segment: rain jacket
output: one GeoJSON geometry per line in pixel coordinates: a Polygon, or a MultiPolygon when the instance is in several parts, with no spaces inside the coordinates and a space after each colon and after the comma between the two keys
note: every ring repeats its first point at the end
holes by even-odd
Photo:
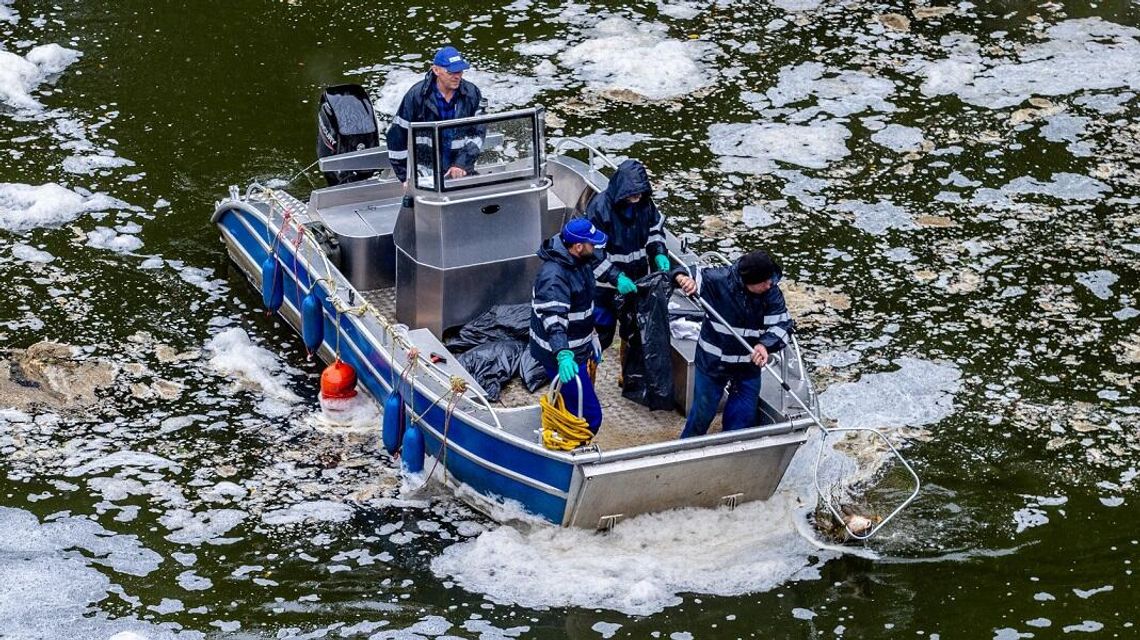
{"type": "MultiPolygon", "coordinates": [[[[696,268],[691,275],[696,281],[699,295],[713,308],[751,345],[763,344],[771,354],[785,347],[794,326],[779,286],[775,285],[762,295],[753,294],[746,289],[735,264],[730,266],[696,268]]],[[[726,375],[743,379],[759,376],[762,370],[750,363],[750,355],[728,329],[710,316],[706,316],[699,334],[695,366],[711,376],[726,375]]],[[[686,273],[682,267],[672,274],[686,273]]]]}
{"type": "MultiPolygon", "coordinates": [[[[389,159],[396,175],[403,183],[407,177],[408,139],[410,123],[441,121],[441,117],[433,95],[436,78],[430,70],[424,79],[409,89],[394,116],[386,137],[389,159]]],[[[441,173],[452,166],[459,166],[471,172],[481,151],[485,135],[485,126],[444,129],[441,142],[445,149],[441,156],[447,166],[441,167],[441,173]]],[[[452,99],[455,110],[454,118],[466,118],[482,112],[485,106],[480,90],[472,83],[462,80],[452,99]]],[[[426,137],[423,145],[417,148],[417,153],[430,153],[431,143],[426,137]]]]}
{"type": "Polygon", "coordinates": [[[650,263],[656,255],[665,253],[664,219],[652,200],[652,190],[644,165],[636,160],[626,160],[620,164],[605,190],[592,199],[586,210],[586,217],[609,237],[605,247],[595,247],[594,273],[601,288],[615,288],[618,275],[623,273],[635,281],[649,273],[650,263]],[[634,205],[623,200],[638,193],[642,194],[641,200],[634,205]]]}
{"type": "Polygon", "coordinates": [[[530,324],[530,354],[548,369],[556,367],[555,354],[564,349],[573,350],[577,363],[583,363],[588,358],[596,357],[597,343],[593,319],[595,284],[589,260],[581,260],[572,256],[559,236],[555,235],[544,242],[537,254],[542,261],[534,286],[530,324]]]}

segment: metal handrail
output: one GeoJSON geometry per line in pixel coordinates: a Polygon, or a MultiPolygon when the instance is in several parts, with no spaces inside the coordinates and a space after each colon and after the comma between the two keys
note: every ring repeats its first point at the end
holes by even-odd
{"type": "Polygon", "coordinates": [[[559,139],[554,148],[554,153],[558,154],[567,143],[574,143],[590,152],[590,158],[589,167],[593,170],[593,158],[596,157],[600,159],[609,167],[615,171],[619,167],[601,151],[589,143],[579,138],[573,137],[565,137],[559,139]]]}

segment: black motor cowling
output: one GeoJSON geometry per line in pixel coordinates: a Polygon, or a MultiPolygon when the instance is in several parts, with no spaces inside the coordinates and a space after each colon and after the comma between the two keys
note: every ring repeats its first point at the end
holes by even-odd
{"type": "MultiPolygon", "coordinates": [[[[379,132],[372,104],[364,88],[355,84],[345,84],[325,88],[321,96],[318,118],[317,154],[320,158],[379,146],[379,132]]],[[[328,185],[336,185],[365,179],[375,174],[374,170],[358,171],[324,172],[328,185]]]]}

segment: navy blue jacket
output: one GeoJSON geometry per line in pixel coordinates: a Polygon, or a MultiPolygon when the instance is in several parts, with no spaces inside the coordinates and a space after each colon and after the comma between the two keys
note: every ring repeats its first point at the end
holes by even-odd
{"type": "MultiPolygon", "coordinates": [[[[788,312],[782,292],[776,284],[763,294],[757,295],[747,291],[735,265],[723,267],[705,267],[695,269],[693,276],[698,286],[698,294],[752,345],[762,343],[771,354],[783,349],[795,325],[788,312]]],[[[741,379],[746,379],[761,375],[761,369],[750,363],[750,354],[725,327],[707,315],[701,326],[696,355],[696,366],[704,372],[714,376],[727,375],[741,379]]]]}
{"type": "MultiPolygon", "coordinates": [[[[443,119],[433,96],[436,78],[430,70],[426,77],[407,91],[393,119],[386,136],[389,160],[396,175],[402,183],[407,177],[408,137],[410,123],[439,121],[443,119]]],[[[473,170],[475,162],[482,150],[486,127],[472,127],[468,128],[447,130],[447,137],[442,142],[447,148],[442,155],[448,165],[441,168],[441,173],[452,166],[462,167],[469,172],[473,170]]],[[[463,79],[452,100],[455,107],[455,118],[466,118],[480,113],[484,106],[481,94],[477,86],[463,79]]],[[[417,154],[430,153],[430,145],[417,146],[417,154]]]]}
{"type": "Polygon", "coordinates": [[[530,353],[548,369],[556,366],[555,353],[565,349],[573,350],[577,363],[596,356],[596,337],[593,320],[594,279],[589,260],[581,260],[571,255],[559,236],[555,236],[545,241],[537,253],[542,261],[534,286],[530,327],[530,353]]]}
{"type": "Polygon", "coordinates": [[[649,273],[651,260],[657,255],[665,253],[664,219],[652,200],[652,190],[644,165],[636,160],[626,160],[620,164],[605,191],[595,196],[586,208],[586,217],[609,237],[604,247],[595,247],[594,273],[602,287],[615,287],[618,276],[623,273],[635,281],[649,273]],[[635,204],[627,203],[624,199],[639,192],[643,197],[635,204]]]}

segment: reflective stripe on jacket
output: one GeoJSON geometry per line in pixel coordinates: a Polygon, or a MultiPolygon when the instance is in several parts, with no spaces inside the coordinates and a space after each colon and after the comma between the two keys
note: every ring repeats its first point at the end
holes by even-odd
{"type": "Polygon", "coordinates": [[[746,378],[761,374],[761,370],[750,363],[750,354],[731,333],[729,325],[751,345],[763,344],[771,354],[784,348],[795,325],[787,309],[783,294],[777,284],[763,294],[757,295],[747,291],[735,266],[697,268],[692,275],[697,283],[699,295],[726,320],[728,327],[709,316],[703,321],[698,341],[696,365],[710,375],[727,374],[746,378]]]}
{"type": "Polygon", "coordinates": [[[601,287],[614,287],[619,274],[623,273],[635,281],[649,273],[651,260],[657,255],[665,253],[664,219],[653,202],[651,186],[643,164],[635,160],[626,160],[620,164],[605,190],[594,197],[586,209],[586,216],[594,225],[609,236],[606,245],[595,248],[594,273],[601,287]],[[624,198],[640,193],[643,197],[635,204],[627,203],[624,198]]]}
{"type": "Polygon", "coordinates": [[[596,355],[597,343],[593,320],[595,284],[589,260],[580,260],[571,255],[557,234],[544,242],[538,253],[542,263],[534,284],[530,325],[530,352],[540,363],[549,368],[555,367],[555,353],[565,349],[572,349],[579,364],[596,355]]]}

